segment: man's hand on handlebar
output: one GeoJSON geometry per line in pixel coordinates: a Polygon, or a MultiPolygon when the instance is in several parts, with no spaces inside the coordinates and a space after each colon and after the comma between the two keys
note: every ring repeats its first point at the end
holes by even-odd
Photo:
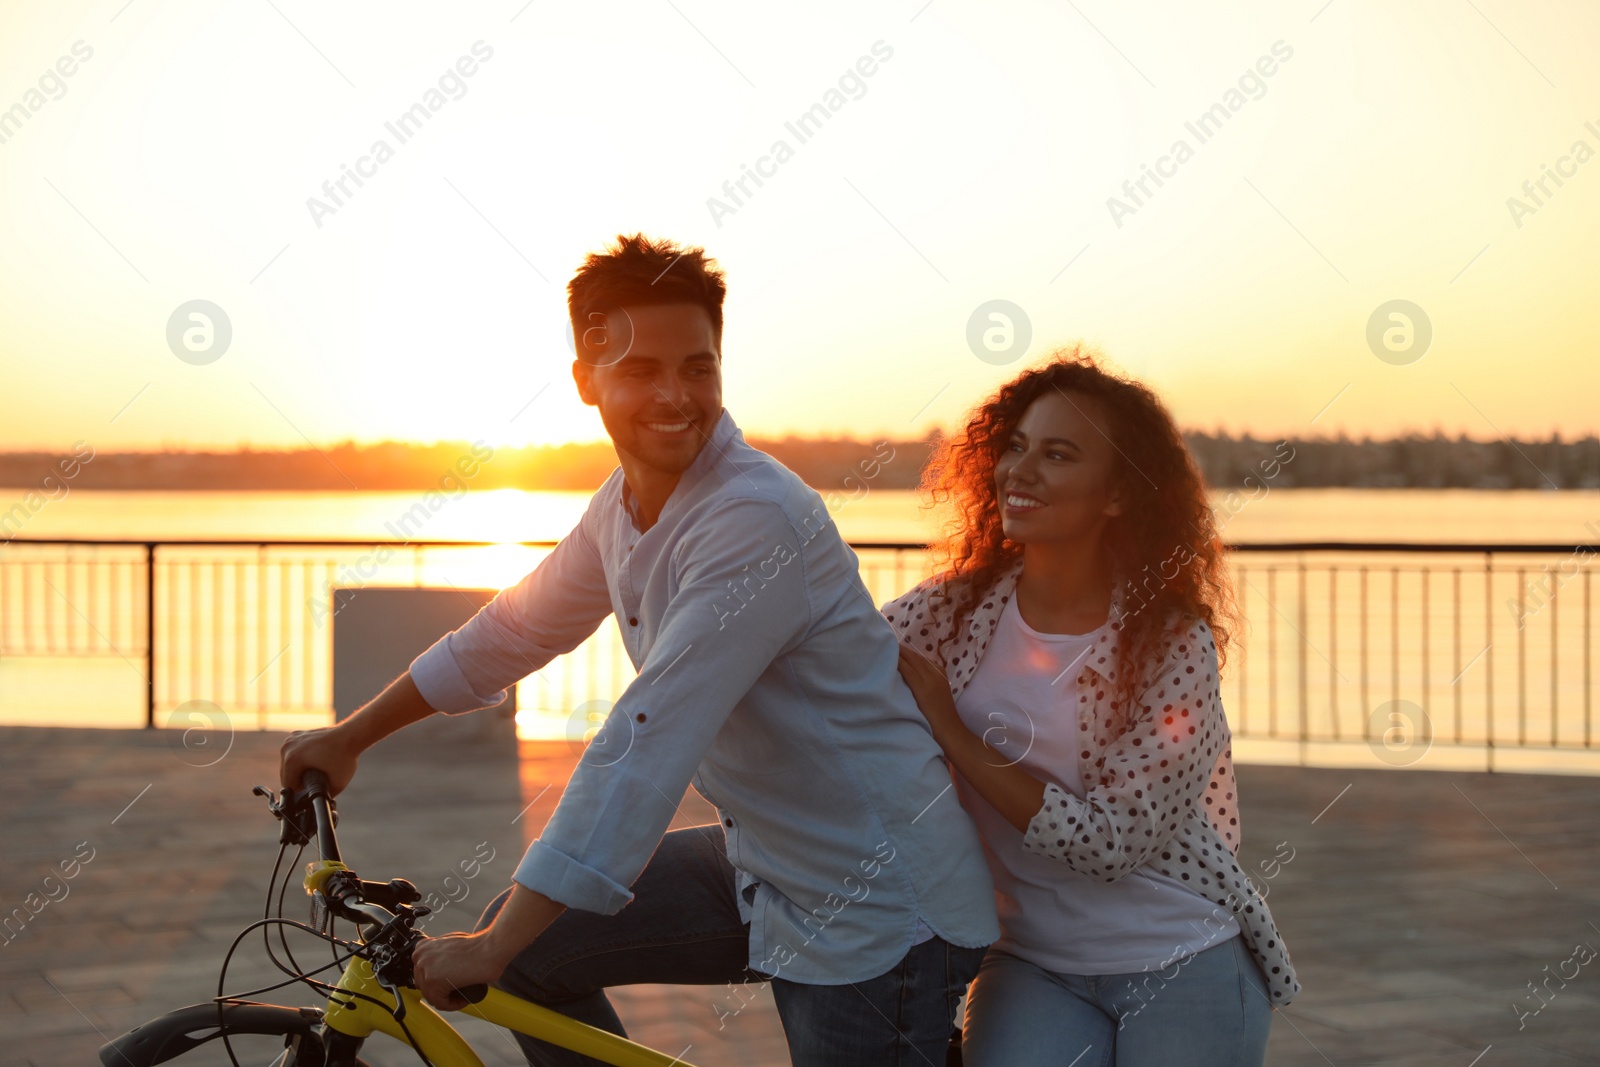
{"type": "Polygon", "coordinates": [[[518,954],[540,934],[565,910],[564,906],[544,895],[513,882],[510,895],[488,926],[471,934],[452,934],[424,939],[413,949],[412,964],[415,984],[430,1004],[444,1010],[457,1010],[465,1004],[458,992],[473,984],[495,982],[518,954]]]}
{"type": "Polygon", "coordinates": [[[292,732],[280,749],[280,785],[295,788],[302,786],[302,776],[307,768],[319,768],[328,775],[330,795],[336,795],[344,790],[355,774],[361,749],[340,726],[292,732]]]}
{"type": "Polygon", "coordinates": [[[434,711],[417,688],[408,671],[398,678],[373,700],[336,726],[292,733],[282,747],[280,757],[280,783],[285,787],[299,787],[306,767],[318,767],[329,776],[331,794],[338,795],[353,779],[359,755],[373,744],[409,724],[429,717],[434,711]]]}
{"type": "Polygon", "coordinates": [[[423,939],[413,950],[412,965],[415,984],[429,1004],[440,1010],[458,1010],[468,1003],[460,991],[475,984],[495,982],[501,975],[508,963],[494,951],[486,931],[473,934],[457,933],[423,939]]]}

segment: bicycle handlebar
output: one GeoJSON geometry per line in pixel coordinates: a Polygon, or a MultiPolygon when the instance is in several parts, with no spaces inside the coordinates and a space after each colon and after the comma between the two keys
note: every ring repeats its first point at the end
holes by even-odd
{"type": "MultiPolygon", "coordinates": [[[[314,813],[319,856],[324,861],[342,862],[340,854],[331,811],[330,783],[327,775],[319,769],[307,768],[302,775],[302,790],[314,813]]],[[[354,884],[357,894],[356,899],[340,900],[339,906],[365,916],[371,921],[383,923],[395,917],[389,909],[360,899],[360,890],[367,885],[356,878],[354,884]]],[[[487,995],[487,984],[476,984],[456,991],[469,1003],[477,1003],[487,995]]],[[[414,889],[405,883],[410,900],[418,899],[414,889]]]]}
{"type": "Polygon", "coordinates": [[[328,861],[340,861],[340,855],[329,804],[331,797],[329,790],[330,784],[327,775],[319,769],[307,768],[302,775],[302,786],[312,807],[316,822],[319,858],[328,861]]]}

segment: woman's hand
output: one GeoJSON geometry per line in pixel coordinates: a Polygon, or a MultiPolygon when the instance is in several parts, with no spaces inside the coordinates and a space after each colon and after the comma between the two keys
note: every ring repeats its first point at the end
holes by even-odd
{"type": "Polygon", "coordinates": [[[1009,822],[1021,832],[1026,832],[1032,818],[1042,806],[1045,786],[1014,759],[1008,760],[967,727],[960,719],[943,669],[915,651],[901,645],[899,659],[899,669],[949,763],[1009,822]]]}
{"type": "Polygon", "coordinates": [[[936,740],[945,748],[952,731],[963,728],[943,669],[921,654],[903,645],[899,649],[899,672],[911,690],[919,709],[927,720],[936,740]]]}

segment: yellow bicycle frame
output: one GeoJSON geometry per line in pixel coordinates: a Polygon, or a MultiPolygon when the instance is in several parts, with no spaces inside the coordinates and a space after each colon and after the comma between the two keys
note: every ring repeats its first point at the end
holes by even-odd
{"type": "MultiPolygon", "coordinates": [[[[619,1067],[693,1067],[686,1062],[569,1018],[551,1010],[491,987],[483,1001],[464,1007],[461,1012],[619,1067]]],[[[367,961],[356,958],[349,963],[328,1003],[324,1021],[330,1028],[363,1039],[378,1031],[409,1045],[406,1034],[390,1012],[394,998],[377,982],[367,961]]],[[[485,1067],[482,1061],[457,1031],[411,987],[399,991],[406,1010],[404,1020],[420,1051],[437,1067],[485,1067]]]]}
{"type": "MultiPolygon", "coordinates": [[[[411,1040],[435,1067],[484,1067],[483,1062],[455,1029],[410,986],[400,990],[409,1038],[391,1012],[395,998],[378,983],[368,960],[351,959],[327,1005],[324,1020],[329,1028],[363,1040],[377,1031],[410,1045],[411,1040]]],[[[461,1012],[619,1067],[694,1067],[680,1058],[671,1058],[647,1047],[587,1025],[491,986],[483,1001],[465,1006],[461,1012]]],[[[340,861],[323,859],[308,863],[304,884],[308,894],[322,891],[333,872],[349,869],[340,861]]]]}

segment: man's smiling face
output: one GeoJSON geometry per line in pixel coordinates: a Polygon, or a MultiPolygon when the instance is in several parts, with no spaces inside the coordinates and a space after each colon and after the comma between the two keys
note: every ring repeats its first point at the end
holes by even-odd
{"type": "Polygon", "coordinates": [[[720,350],[709,312],[697,304],[628,306],[607,313],[603,339],[590,330],[573,372],[583,402],[596,407],[628,474],[635,464],[652,474],[674,479],[690,466],[708,441],[722,411],[720,350]]]}

